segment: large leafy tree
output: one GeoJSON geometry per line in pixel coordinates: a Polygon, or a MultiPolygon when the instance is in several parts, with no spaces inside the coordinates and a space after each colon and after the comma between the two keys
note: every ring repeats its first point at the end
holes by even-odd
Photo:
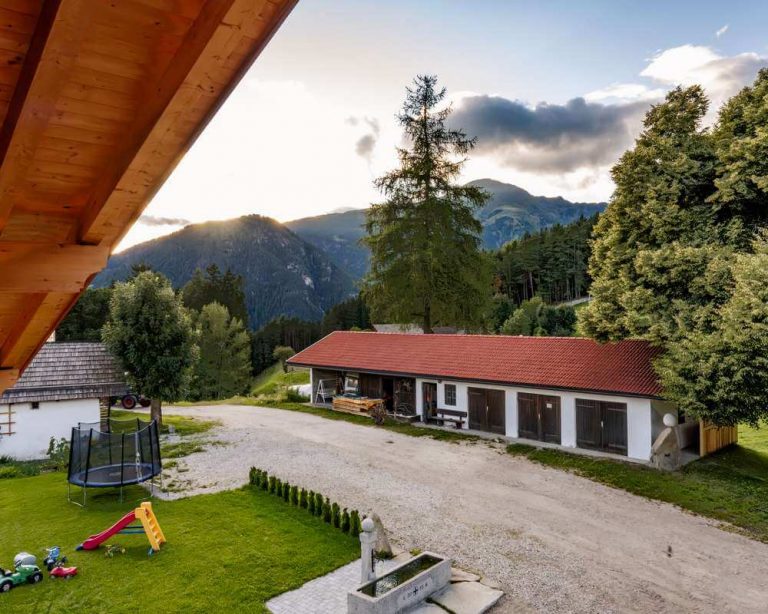
{"type": "Polygon", "coordinates": [[[768,71],[761,71],[753,87],[746,88],[725,105],[712,132],[700,127],[708,103],[700,88],[676,89],[646,115],[645,128],[634,149],[625,154],[612,172],[617,186],[614,197],[597,225],[590,265],[593,301],[582,313],[581,329],[603,341],[631,336],[648,338],[665,349],[667,354],[657,364],[668,397],[684,410],[718,424],[753,423],[768,416],[768,366],[759,357],[766,343],[763,322],[767,296],[756,289],[766,282],[758,267],[765,266],[764,241],[755,241],[756,233],[768,223],[768,162],[768,71]]]}
{"type": "Polygon", "coordinates": [[[768,367],[768,242],[764,237],[754,242],[754,253],[740,253],[733,266],[734,288],[731,298],[718,310],[719,322],[715,330],[709,334],[693,331],[671,346],[658,365],[666,391],[691,412],[715,423],[733,425],[743,421],[755,426],[767,415],[768,367]]]}
{"type": "Polygon", "coordinates": [[[131,281],[115,284],[110,303],[109,316],[103,330],[102,337],[105,344],[121,363],[134,390],[151,398],[151,417],[162,422],[161,404],[163,400],[171,401],[184,397],[197,353],[194,332],[189,314],[173,290],[168,279],[160,274],[150,271],[139,272],[131,281]]]}
{"type": "Polygon", "coordinates": [[[425,333],[431,333],[434,325],[450,325],[472,328],[480,327],[491,290],[489,263],[480,250],[481,227],[474,214],[488,199],[488,194],[478,187],[460,186],[455,183],[468,153],[474,145],[474,140],[467,138],[463,131],[449,128],[446,123],[452,108],[441,105],[446,92],[437,86],[437,77],[419,75],[408,89],[406,99],[398,119],[404,131],[408,146],[398,149],[399,167],[376,180],[375,184],[387,199],[382,203],[373,205],[367,212],[365,243],[371,248],[371,269],[364,282],[363,295],[375,317],[400,324],[420,323],[425,333]]]}
{"type": "Polygon", "coordinates": [[[192,388],[193,396],[198,399],[221,399],[245,392],[248,387],[251,369],[250,356],[250,338],[242,323],[238,318],[230,317],[227,307],[215,302],[204,306],[197,318],[197,327],[200,356],[195,366],[192,388]]]}
{"type": "Polygon", "coordinates": [[[87,288],[77,302],[58,327],[56,331],[56,340],[61,342],[68,341],[100,341],[103,327],[109,313],[109,304],[112,292],[111,288],[87,288]]]}
{"type": "Polygon", "coordinates": [[[231,315],[247,326],[247,313],[242,276],[236,275],[228,268],[223,275],[216,264],[211,264],[206,268],[205,275],[200,269],[196,269],[192,277],[183,287],[181,291],[182,299],[186,307],[201,312],[204,306],[214,302],[226,307],[231,315]]]}

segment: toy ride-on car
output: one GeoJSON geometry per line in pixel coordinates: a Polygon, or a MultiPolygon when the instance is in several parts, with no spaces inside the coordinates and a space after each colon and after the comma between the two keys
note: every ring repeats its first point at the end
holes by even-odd
{"type": "Polygon", "coordinates": [[[53,568],[50,572],[50,576],[53,578],[62,578],[67,579],[77,575],[77,567],[64,567],[59,564],[53,568]]]}
{"type": "Polygon", "coordinates": [[[67,556],[60,556],[60,547],[54,545],[54,547],[46,549],[47,555],[43,562],[43,564],[49,572],[57,566],[63,566],[67,561],[67,556]]]}
{"type": "Polygon", "coordinates": [[[0,593],[8,592],[11,588],[25,583],[34,584],[38,583],[43,580],[43,575],[40,569],[35,565],[20,565],[16,567],[15,571],[11,571],[0,569],[0,593]]]}

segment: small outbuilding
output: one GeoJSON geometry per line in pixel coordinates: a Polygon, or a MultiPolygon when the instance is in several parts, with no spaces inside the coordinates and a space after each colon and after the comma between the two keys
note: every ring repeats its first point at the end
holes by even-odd
{"type": "Polygon", "coordinates": [[[703,455],[736,441],[736,428],[719,429],[691,420],[662,398],[663,392],[652,364],[660,350],[642,339],[603,344],[585,338],[450,334],[421,335],[371,332],[334,332],[292,357],[288,364],[311,368],[312,402],[323,405],[339,394],[381,399],[390,413],[427,422],[453,423],[460,427],[520,439],[603,452],[649,462],[653,443],[664,429],[663,416],[671,412],[678,420],[677,434],[680,445],[693,455],[703,455]]]}
{"type": "Polygon", "coordinates": [[[19,459],[32,459],[45,457],[51,437],[69,439],[74,426],[82,422],[98,422],[108,416],[111,398],[124,396],[129,391],[124,375],[117,362],[102,343],[90,342],[49,342],[44,345],[12,388],[6,390],[0,397],[0,454],[19,459]]]}

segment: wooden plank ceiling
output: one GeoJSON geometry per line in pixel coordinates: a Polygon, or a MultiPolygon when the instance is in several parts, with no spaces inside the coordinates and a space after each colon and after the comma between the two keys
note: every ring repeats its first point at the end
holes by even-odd
{"type": "Polygon", "coordinates": [[[0,0],[0,392],[12,384],[91,280],[103,268],[113,247],[117,244],[285,18],[298,0],[0,0]]]}

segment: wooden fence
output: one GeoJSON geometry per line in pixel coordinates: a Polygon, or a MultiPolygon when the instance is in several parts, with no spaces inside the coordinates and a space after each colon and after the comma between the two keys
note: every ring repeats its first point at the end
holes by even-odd
{"type": "Polygon", "coordinates": [[[700,456],[705,456],[732,444],[737,443],[738,439],[738,427],[734,426],[732,427],[728,426],[720,427],[707,422],[701,421],[699,430],[700,432],[700,456]]]}

